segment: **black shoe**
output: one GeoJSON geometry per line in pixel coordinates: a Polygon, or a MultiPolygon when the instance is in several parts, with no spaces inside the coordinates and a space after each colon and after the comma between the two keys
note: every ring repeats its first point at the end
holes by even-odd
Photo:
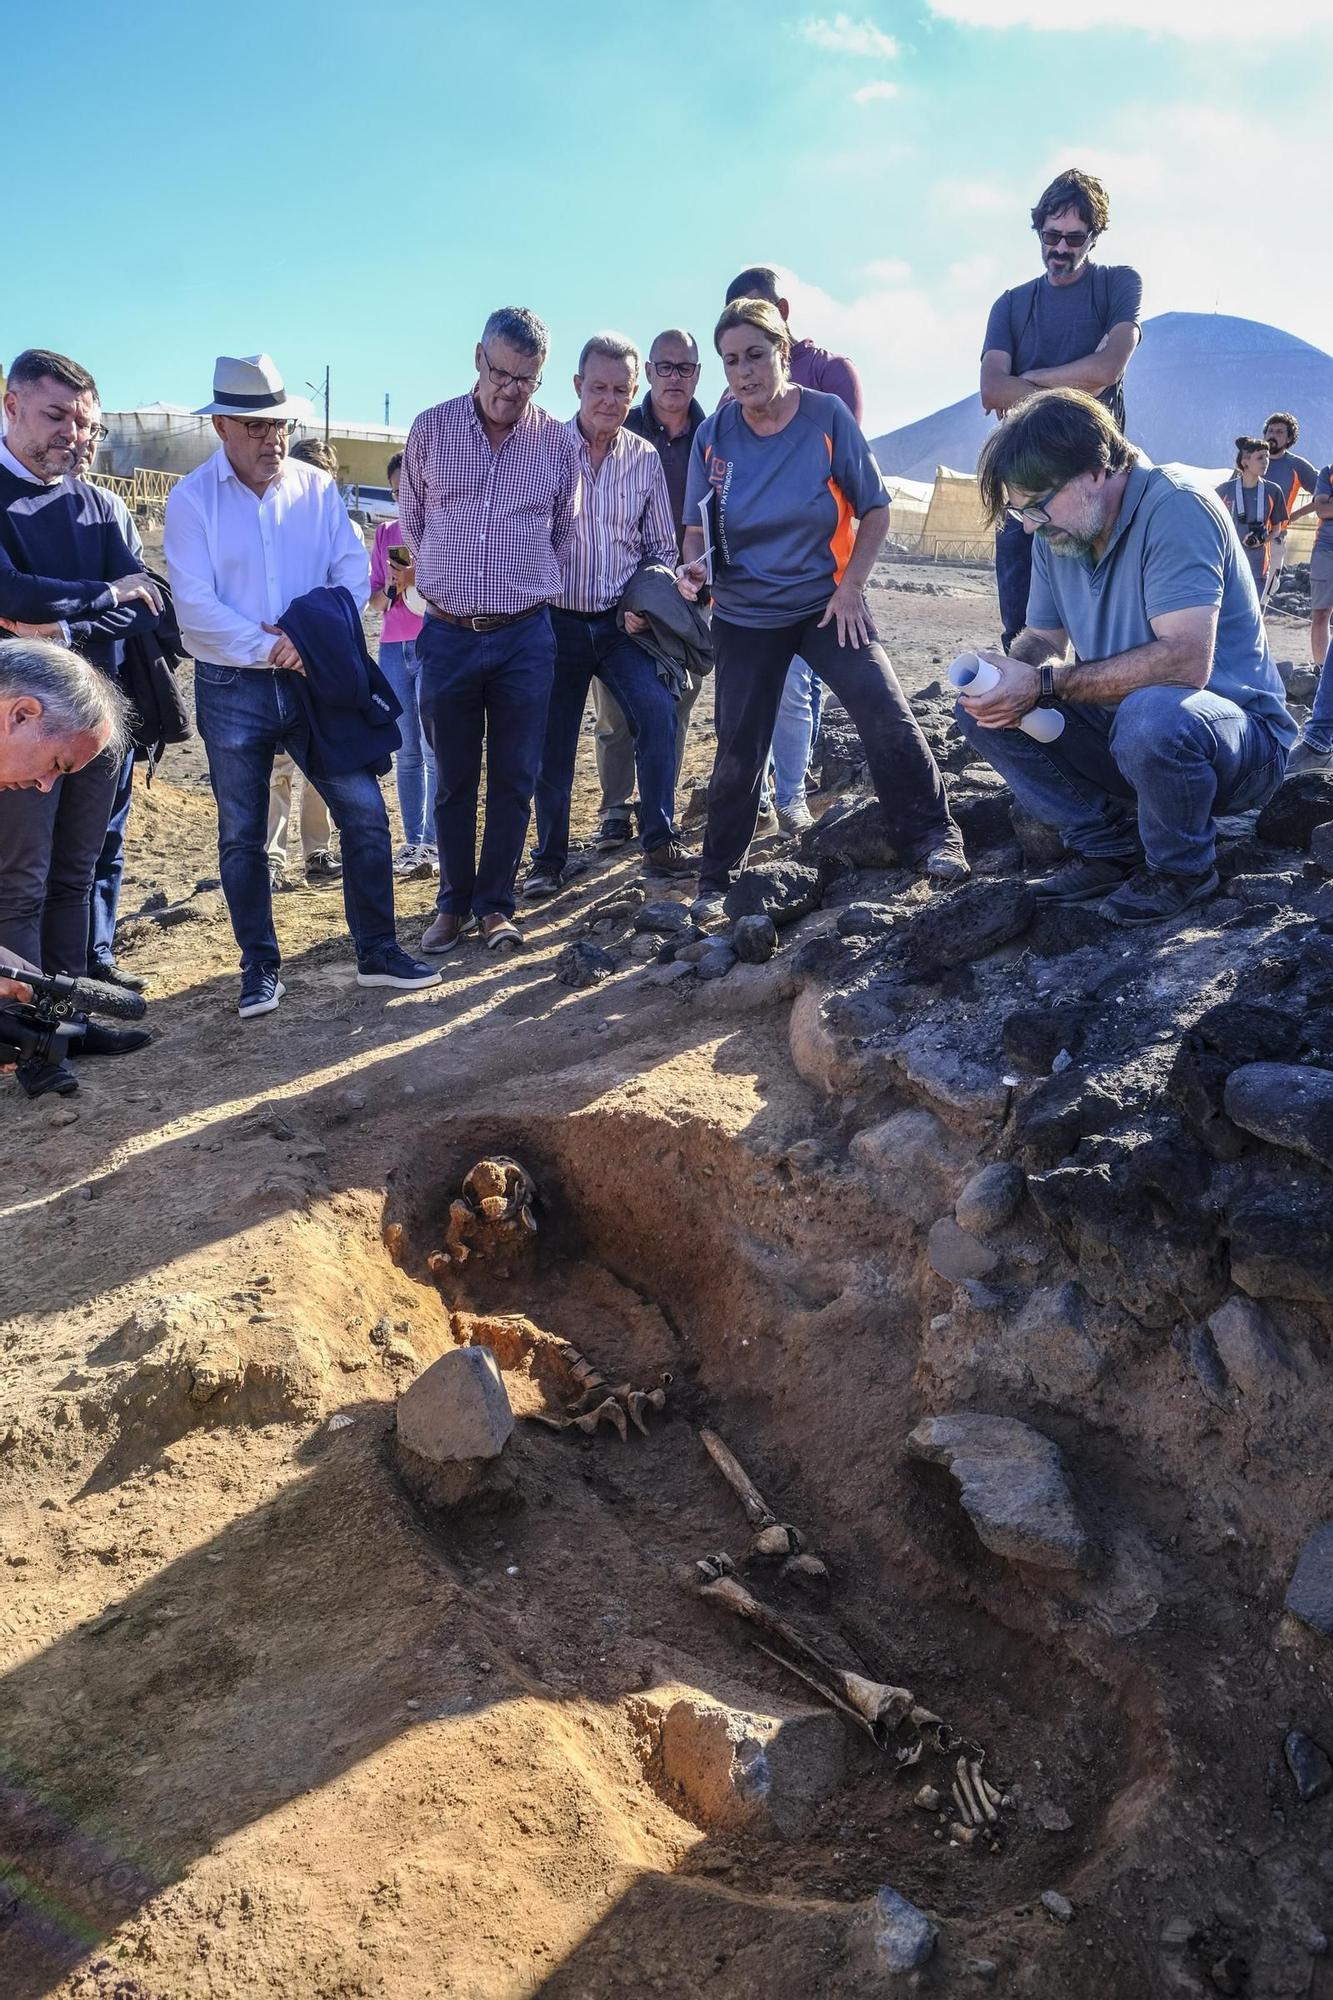
{"type": "Polygon", "coordinates": [[[72,1037],[69,1046],[71,1055],[76,1058],[128,1054],[148,1045],[153,1038],[148,1031],[141,1029],[125,1029],[110,1027],[91,1020],[77,1038],[72,1037]]]}
{"type": "Polygon", "coordinates": [[[562,885],[561,876],[550,869],[534,864],[528,871],[519,890],[519,895],[523,901],[546,901],[558,894],[562,885]]]}
{"type": "Polygon", "coordinates": [[[285,991],[276,966],[257,965],[243,971],[237,1014],[243,1018],[265,1014],[275,1011],[285,991]]]}
{"type": "Polygon", "coordinates": [[[327,850],[316,850],[305,861],[305,875],[308,883],[321,884],[337,881],[342,878],[343,870],[342,864],[327,850]]]}
{"type": "Polygon", "coordinates": [[[661,879],[682,877],[696,874],[699,866],[697,858],[690,856],[678,841],[674,839],[645,853],[646,871],[649,877],[661,879]]]}
{"type": "Polygon", "coordinates": [[[1220,887],[1220,878],[1215,870],[1187,876],[1163,873],[1143,867],[1102,903],[1101,915],[1118,925],[1129,926],[1166,921],[1214,895],[1220,887]]]}
{"type": "Polygon", "coordinates": [[[29,1098],[36,1098],[48,1094],[66,1096],[77,1092],[79,1085],[73,1070],[63,1060],[55,1064],[43,1063],[32,1058],[16,1065],[15,1075],[20,1086],[29,1098]]]}
{"type": "Polygon", "coordinates": [[[145,990],[146,982],[142,976],[121,967],[113,959],[96,959],[89,968],[91,977],[136,993],[145,990]]]}
{"type": "Polygon", "coordinates": [[[1109,858],[1089,858],[1073,855],[1050,874],[1032,883],[1032,892],[1040,904],[1067,905],[1100,899],[1121,886],[1139,865],[1132,861],[1109,858]]]}
{"type": "Polygon", "coordinates": [[[438,985],[441,977],[438,968],[413,958],[394,942],[372,957],[358,961],[357,984],[364,986],[384,986],[410,990],[438,985]]]}
{"type": "Polygon", "coordinates": [[[594,842],[597,852],[611,852],[629,843],[634,835],[633,817],[629,811],[605,814],[594,842]]]}

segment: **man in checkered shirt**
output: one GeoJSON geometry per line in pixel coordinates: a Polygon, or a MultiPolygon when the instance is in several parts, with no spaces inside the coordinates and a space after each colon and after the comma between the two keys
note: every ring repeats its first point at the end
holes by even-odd
{"type": "Polygon", "coordinates": [[[492,312],[476,350],[475,388],[419,414],[408,436],[401,472],[399,518],[427,615],[417,645],[421,663],[420,710],[437,765],[436,826],[440,867],[438,914],[421,939],[424,953],[452,951],[476,918],[486,945],[499,950],[522,942],[511,915],[542,745],[556,653],[548,605],[562,592],[561,558],[570,537],[579,460],[567,426],[532,403],[550,343],[546,325],[525,307],[492,312]],[[483,741],[487,759],[486,806],[480,860],[476,860],[477,805],[483,741]]]}

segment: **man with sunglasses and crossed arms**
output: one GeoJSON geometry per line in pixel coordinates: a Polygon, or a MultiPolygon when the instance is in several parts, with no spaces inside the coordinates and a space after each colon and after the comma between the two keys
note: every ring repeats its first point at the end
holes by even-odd
{"type": "Polygon", "coordinates": [[[959,701],[955,715],[965,739],[1001,774],[1024,809],[1060,834],[1069,858],[1032,888],[1039,901],[1055,905],[1101,900],[1101,915],[1123,926],[1167,921],[1217,892],[1216,815],[1260,808],[1281,784],[1295,732],[1267,640],[1253,577],[1231,522],[1216,496],[1190,488],[1164,469],[1145,467],[1102,403],[1078,391],[1051,389],[1011,409],[983,448],[977,470],[982,501],[992,523],[1007,515],[1032,533],[1034,556],[1026,625],[1005,654],[982,653],[1000,676],[994,689],[959,701]],[[1018,725],[1038,705],[1058,712],[1064,727],[1051,741],[1036,741],[1018,725]]]}
{"type": "MultiPolygon", "coordinates": [[[[1081,170],[1070,167],[1045,189],[1030,214],[1042,248],[1044,274],[1002,294],[990,311],[983,347],[979,393],[985,409],[1000,416],[1039,389],[1076,388],[1104,402],[1121,432],[1125,427],[1123,376],[1140,337],[1141,278],[1131,267],[1094,264],[1091,252],[1109,223],[1109,197],[1100,180],[1081,170]]],[[[1007,519],[996,535],[995,564],[1005,652],[1024,624],[1032,564],[1032,537],[1021,524],[1007,519]]]]}

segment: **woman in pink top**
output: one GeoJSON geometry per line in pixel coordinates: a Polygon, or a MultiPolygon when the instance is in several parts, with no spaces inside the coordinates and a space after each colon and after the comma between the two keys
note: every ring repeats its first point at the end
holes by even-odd
{"type": "MultiPolygon", "coordinates": [[[[398,797],[404,830],[404,842],[394,859],[394,873],[405,878],[439,874],[435,824],[436,762],[422,730],[418,698],[421,671],[415,644],[424,620],[405,603],[405,592],[416,583],[414,565],[392,561],[391,551],[403,543],[397,522],[380,522],[375,534],[371,560],[371,607],[384,613],[378,661],[404,708],[400,723],[403,744],[394,761],[398,797]]],[[[402,452],[391,457],[386,471],[393,498],[397,502],[402,452]]]]}

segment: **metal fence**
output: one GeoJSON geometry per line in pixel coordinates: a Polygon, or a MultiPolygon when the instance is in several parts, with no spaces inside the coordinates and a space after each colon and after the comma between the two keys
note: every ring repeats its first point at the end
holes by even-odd
{"type": "Polygon", "coordinates": [[[135,467],[129,477],[95,472],[91,476],[91,482],[118,495],[134,513],[160,512],[172,487],[185,475],[135,467]]]}

